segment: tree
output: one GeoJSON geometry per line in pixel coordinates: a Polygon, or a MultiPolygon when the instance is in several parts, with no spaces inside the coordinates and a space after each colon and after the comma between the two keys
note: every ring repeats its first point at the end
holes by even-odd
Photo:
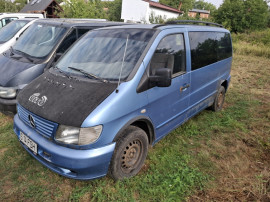
{"type": "Polygon", "coordinates": [[[206,2],[203,0],[199,0],[194,3],[194,7],[192,8],[198,9],[209,10],[210,12],[214,12],[217,8],[211,3],[206,2]]]}
{"type": "Polygon", "coordinates": [[[180,2],[182,2],[181,12],[182,11],[184,11],[184,15],[186,16],[188,15],[188,11],[192,9],[194,5],[195,1],[196,0],[160,0],[159,2],[163,4],[168,5],[174,8],[178,9],[180,2]]]}
{"type": "Polygon", "coordinates": [[[17,12],[17,9],[15,3],[14,5],[11,1],[1,0],[0,1],[0,12],[17,12]]]}
{"type": "Polygon", "coordinates": [[[112,21],[121,21],[121,14],[122,4],[122,0],[114,0],[113,2],[109,2],[108,7],[107,5],[108,11],[108,19],[112,21]]]}
{"type": "Polygon", "coordinates": [[[256,30],[266,28],[268,23],[268,15],[269,17],[268,7],[266,2],[262,0],[246,0],[245,3],[245,8],[246,14],[244,18],[246,25],[246,27],[245,28],[249,30],[256,30]]]}
{"type": "Polygon", "coordinates": [[[243,31],[244,23],[244,14],[245,16],[244,1],[242,0],[224,0],[223,4],[222,4],[214,15],[215,21],[218,23],[223,24],[223,26],[229,29],[233,32],[238,33],[236,32],[241,32],[243,31]]]}
{"type": "Polygon", "coordinates": [[[263,29],[267,27],[267,20],[269,15],[267,3],[263,0],[224,0],[223,4],[222,4],[214,15],[215,21],[218,23],[222,24],[227,28],[236,33],[238,32],[242,32],[246,30],[252,30],[263,29]]]}
{"type": "Polygon", "coordinates": [[[88,0],[87,2],[84,0],[64,0],[65,4],[63,7],[63,9],[64,11],[58,14],[62,17],[69,18],[105,18],[106,16],[106,14],[103,8],[103,5],[100,0],[88,0]]]}

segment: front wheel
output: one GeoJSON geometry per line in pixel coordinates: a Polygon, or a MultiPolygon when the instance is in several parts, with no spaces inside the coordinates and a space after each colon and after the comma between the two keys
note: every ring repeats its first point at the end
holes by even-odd
{"type": "Polygon", "coordinates": [[[215,111],[220,111],[222,109],[225,99],[225,94],[226,92],[224,86],[220,86],[220,87],[215,98],[213,105],[211,107],[212,110],[215,111]]]}
{"type": "Polygon", "coordinates": [[[139,172],[143,165],[147,155],[148,149],[148,139],[147,135],[144,130],[134,126],[129,126],[123,133],[123,135],[118,139],[116,143],[116,147],[112,158],[110,166],[109,173],[113,179],[118,180],[131,177],[135,175],[139,172]]]}

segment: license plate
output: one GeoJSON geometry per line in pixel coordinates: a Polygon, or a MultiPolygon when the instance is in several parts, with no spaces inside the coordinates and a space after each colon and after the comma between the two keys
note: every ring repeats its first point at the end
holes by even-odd
{"type": "Polygon", "coordinates": [[[37,144],[27,136],[23,133],[21,131],[20,134],[20,141],[25,145],[36,154],[37,154],[37,144]]]}

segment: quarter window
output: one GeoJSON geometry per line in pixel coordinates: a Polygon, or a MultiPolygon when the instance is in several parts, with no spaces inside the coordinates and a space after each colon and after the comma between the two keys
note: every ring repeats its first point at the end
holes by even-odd
{"type": "Polygon", "coordinates": [[[150,67],[150,73],[151,75],[155,75],[155,70],[159,68],[170,68],[172,71],[173,76],[176,76],[186,71],[186,54],[183,34],[176,34],[172,35],[169,35],[162,39],[157,48],[151,60],[150,67]]]}
{"type": "Polygon", "coordinates": [[[190,32],[189,35],[190,40],[191,56],[191,62],[192,70],[195,70],[200,68],[211,64],[224,59],[228,58],[232,56],[232,48],[230,35],[229,33],[213,32],[190,32]]]}

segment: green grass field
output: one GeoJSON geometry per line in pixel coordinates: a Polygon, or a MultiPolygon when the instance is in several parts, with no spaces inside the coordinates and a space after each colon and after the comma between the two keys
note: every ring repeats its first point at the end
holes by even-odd
{"type": "Polygon", "coordinates": [[[77,181],[59,176],[43,166],[29,155],[21,146],[13,131],[12,118],[0,113],[0,191],[1,201],[49,201],[53,200],[60,201],[106,201],[110,200],[129,201],[179,201],[183,200],[196,201],[222,201],[233,201],[238,200],[243,201],[270,200],[270,76],[270,58],[265,54],[259,55],[251,51],[247,54],[244,49],[253,45],[239,39],[234,44],[235,51],[231,75],[232,79],[231,85],[227,93],[224,108],[221,112],[216,113],[209,110],[205,110],[175,130],[150,149],[146,162],[142,170],[137,176],[127,180],[115,182],[108,177],[90,181],[77,181]]]}

